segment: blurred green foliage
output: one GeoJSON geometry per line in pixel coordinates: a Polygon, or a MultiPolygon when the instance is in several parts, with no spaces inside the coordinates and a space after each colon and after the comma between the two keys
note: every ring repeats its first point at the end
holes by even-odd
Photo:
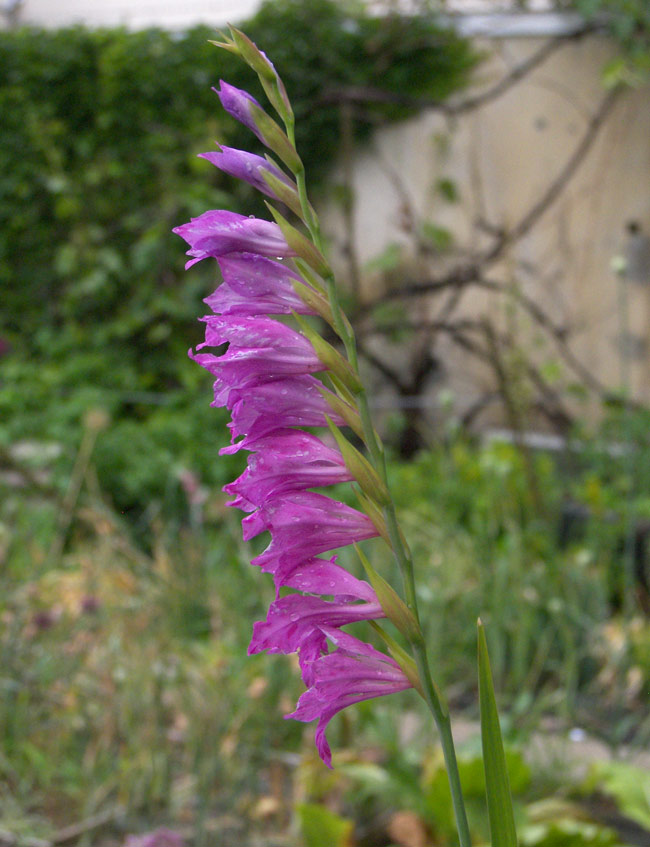
{"type": "Polygon", "coordinates": [[[645,0],[570,0],[569,4],[561,1],[560,5],[573,7],[588,20],[604,23],[609,33],[618,44],[620,49],[620,54],[610,61],[604,71],[604,82],[610,86],[620,83],[637,85],[647,81],[650,73],[650,4],[645,0]]]}
{"type": "MultiPolygon", "coordinates": [[[[224,507],[224,496],[214,487],[176,484],[173,517],[147,512],[145,550],[130,523],[108,505],[95,473],[95,455],[87,451],[77,498],[69,504],[69,522],[61,523],[62,503],[37,484],[17,487],[0,478],[0,815],[8,831],[50,839],[60,826],[115,807],[129,828],[168,824],[192,833],[187,844],[240,844],[301,846],[329,841],[366,847],[399,826],[427,834],[440,845],[454,843],[445,767],[425,709],[412,692],[362,703],[336,717],[327,730],[335,752],[336,771],[324,769],[313,746],[314,726],[283,720],[302,690],[297,668],[285,656],[245,656],[253,621],[260,619],[274,594],[272,580],[247,563],[257,548],[242,542],[239,515],[224,507]],[[302,839],[289,835],[293,814],[302,839]]],[[[604,819],[616,821],[616,810],[647,829],[647,782],[627,766],[599,766],[584,780],[584,765],[566,733],[576,726],[614,746],[648,738],[647,694],[650,678],[650,626],[637,605],[626,618],[611,600],[609,573],[620,568],[626,515],[597,510],[571,541],[561,544],[557,532],[562,497],[584,494],[586,475],[604,491],[600,503],[615,502],[614,489],[628,473],[629,456],[607,453],[611,443],[594,441],[588,454],[577,446],[572,475],[548,455],[535,454],[534,467],[543,494],[544,514],[536,513],[521,452],[503,441],[479,446],[456,432],[443,444],[408,463],[389,462],[403,528],[416,561],[418,593],[436,677],[448,693],[454,714],[475,731],[461,748],[460,769],[477,844],[488,837],[476,702],[476,647],[472,623],[479,613],[486,623],[508,751],[507,760],[521,842],[536,847],[626,844],[604,819]],[[544,720],[552,719],[550,735],[531,742],[544,720]],[[595,470],[599,459],[611,474],[600,479],[595,470]]],[[[392,581],[398,578],[380,540],[364,544],[374,566],[392,581]]],[[[352,550],[342,549],[339,561],[359,573],[352,550]]],[[[98,421],[87,415],[84,442],[98,421]]],[[[42,456],[33,471],[48,471],[42,456]]],[[[646,465],[647,447],[635,463],[646,465]]]]}
{"type": "MultiPolygon", "coordinates": [[[[64,469],[79,436],[83,411],[98,406],[106,410],[114,423],[99,437],[96,459],[100,480],[120,508],[140,512],[154,498],[163,499],[173,464],[197,467],[212,483],[224,480],[229,464],[215,461],[224,416],[208,408],[209,378],[187,360],[186,350],[200,341],[201,299],[215,287],[215,265],[207,262],[184,274],[184,245],[170,229],[210,208],[232,208],[245,213],[265,211],[248,186],[236,186],[195,154],[213,148],[215,138],[236,147],[259,149],[256,138],[224,113],[212,88],[221,77],[264,98],[247,67],[207,42],[215,34],[205,26],[181,34],[152,29],[139,32],[25,29],[0,33],[0,145],[4,158],[0,184],[0,337],[5,354],[0,359],[0,411],[3,446],[24,437],[65,444],[64,469]]],[[[372,17],[359,6],[324,0],[267,2],[244,27],[270,54],[284,77],[298,115],[298,143],[312,183],[322,177],[338,152],[339,105],[324,99],[327,93],[350,86],[380,85],[389,93],[442,98],[463,84],[477,59],[467,42],[439,29],[432,16],[372,17]]],[[[360,115],[356,125],[360,139],[380,122],[402,119],[414,111],[388,102],[360,115]]]]}

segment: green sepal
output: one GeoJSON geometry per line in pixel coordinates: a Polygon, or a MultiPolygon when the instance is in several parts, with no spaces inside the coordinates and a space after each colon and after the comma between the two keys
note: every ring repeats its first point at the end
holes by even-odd
{"type": "MultiPolygon", "coordinates": [[[[294,260],[298,270],[308,284],[324,296],[327,296],[327,285],[321,276],[317,274],[307,263],[299,258],[294,260]]],[[[338,328],[334,320],[331,305],[329,313],[333,319],[326,318],[331,325],[344,342],[349,339],[354,337],[354,331],[345,313],[339,310],[340,318],[343,328],[343,335],[338,328]]],[[[327,271],[329,276],[331,270],[328,266],[327,271]]]]}
{"type": "Polygon", "coordinates": [[[355,548],[386,617],[393,623],[401,634],[411,643],[422,643],[423,635],[416,616],[390,584],[375,570],[359,546],[355,543],[355,548]]]}
{"type": "Polygon", "coordinates": [[[329,266],[321,253],[310,240],[297,229],[290,224],[271,204],[267,203],[266,204],[283,234],[290,248],[312,268],[321,274],[329,272],[329,266]]]}
{"type": "MultiPolygon", "coordinates": [[[[304,222],[303,217],[303,210],[301,205],[296,184],[292,181],[293,190],[295,190],[297,198],[298,206],[297,210],[292,207],[292,209],[300,219],[304,222]]],[[[277,162],[274,161],[270,155],[266,154],[264,157],[273,167],[278,168],[277,162]]],[[[316,217],[316,213],[312,205],[308,202],[308,210],[312,217],[316,217]]],[[[324,286],[318,285],[318,289],[324,286]]]]}
{"type": "Polygon", "coordinates": [[[222,31],[219,31],[219,35],[224,39],[222,42],[213,40],[208,40],[208,44],[209,43],[215,46],[226,50],[236,55],[240,56],[241,54],[239,49],[233,40],[227,35],[222,31]]]}
{"type": "Polygon", "coordinates": [[[353,407],[356,407],[357,401],[355,396],[344,383],[342,383],[334,373],[330,372],[327,375],[336,393],[347,403],[353,407]]]}
{"type": "Polygon", "coordinates": [[[392,546],[390,537],[384,516],[380,507],[369,497],[361,490],[353,485],[353,489],[361,507],[364,512],[371,520],[381,537],[392,550],[392,546]]]}
{"type": "Polygon", "coordinates": [[[277,75],[268,59],[264,57],[259,49],[250,38],[241,31],[231,25],[229,27],[232,37],[232,39],[238,50],[239,54],[250,67],[257,73],[260,78],[272,82],[277,78],[277,75]]]}
{"type": "Polygon", "coordinates": [[[303,167],[301,160],[295,148],[284,131],[273,118],[268,115],[263,109],[251,101],[247,106],[250,111],[251,116],[265,143],[287,166],[294,173],[301,171],[303,167]]]}
{"type": "Polygon", "coordinates": [[[311,308],[333,328],[334,320],[329,302],[318,292],[314,290],[301,281],[292,278],[291,281],[294,290],[305,304],[311,308]]]}
{"type": "Polygon", "coordinates": [[[390,501],[390,495],[385,485],[373,467],[363,454],[350,443],[332,421],[326,416],[328,426],[335,439],[348,469],[365,493],[380,505],[387,505],[390,501]]]}
{"type": "Polygon", "coordinates": [[[494,690],[484,626],[479,618],[477,623],[478,635],[478,665],[480,718],[488,813],[492,847],[517,847],[517,840],[509,780],[494,690]]]}
{"type": "Polygon", "coordinates": [[[300,217],[302,213],[298,192],[294,183],[291,187],[277,177],[273,173],[262,168],[259,172],[273,193],[276,199],[288,206],[294,213],[300,217]]]}
{"type": "Polygon", "coordinates": [[[347,360],[330,344],[313,329],[306,320],[296,313],[291,312],[303,333],[311,343],[319,359],[326,367],[329,372],[336,375],[352,392],[358,393],[362,388],[359,378],[347,360]]]}
{"type": "Polygon", "coordinates": [[[285,122],[293,122],[293,111],[284,84],[271,63],[262,53],[256,45],[241,31],[230,25],[231,33],[240,55],[244,60],[257,74],[272,105],[285,122]]]}
{"type": "Polygon", "coordinates": [[[334,413],[340,416],[345,422],[359,437],[363,439],[363,427],[361,419],[355,408],[332,392],[322,385],[318,389],[334,413]]]}
{"type": "Polygon", "coordinates": [[[420,677],[414,659],[375,621],[369,621],[370,625],[385,643],[392,657],[398,664],[415,690],[426,700],[420,677]]]}
{"type": "Polygon", "coordinates": [[[306,281],[316,290],[324,294],[324,296],[327,292],[327,287],[323,279],[318,275],[314,271],[308,264],[299,258],[294,260],[298,270],[306,281]]]}
{"type": "Polygon", "coordinates": [[[294,113],[282,80],[277,75],[275,81],[271,82],[260,76],[260,81],[269,100],[282,119],[286,126],[294,124],[294,113]]]}

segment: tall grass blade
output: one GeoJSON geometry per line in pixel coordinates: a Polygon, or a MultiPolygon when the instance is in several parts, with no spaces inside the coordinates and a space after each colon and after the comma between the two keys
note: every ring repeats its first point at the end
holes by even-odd
{"type": "Polygon", "coordinates": [[[484,628],[480,618],[478,624],[478,655],[479,695],[481,730],[487,801],[492,847],[516,847],[517,842],[512,801],[499,720],[484,628]]]}

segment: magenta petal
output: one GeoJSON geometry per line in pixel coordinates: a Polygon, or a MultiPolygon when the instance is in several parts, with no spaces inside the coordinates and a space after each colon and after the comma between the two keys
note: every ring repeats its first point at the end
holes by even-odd
{"type": "Polygon", "coordinates": [[[303,335],[285,324],[267,317],[257,316],[229,316],[211,315],[202,319],[206,324],[206,340],[198,349],[208,346],[219,346],[227,342],[231,345],[229,352],[232,354],[238,348],[246,349],[269,348],[282,352],[295,348],[301,350],[305,356],[314,358],[313,347],[303,335]]]}
{"type": "Polygon", "coordinates": [[[302,334],[279,322],[266,317],[255,316],[222,316],[212,315],[203,319],[206,324],[206,340],[196,350],[208,347],[218,347],[229,342],[228,350],[219,356],[209,353],[190,353],[191,357],[216,377],[214,405],[229,405],[230,391],[285,376],[307,374],[324,370],[324,366],[317,357],[311,344],[302,334]]]}
{"type": "Polygon", "coordinates": [[[289,494],[276,501],[271,501],[241,522],[247,535],[252,530],[257,534],[262,526],[271,532],[272,540],[266,550],[251,562],[265,571],[274,574],[276,585],[283,584],[283,579],[305,561],[324,552],[377,536],[378,532],[366,515],[340,502],[314,492],[298,492],[289,494]]]}
{"type": "Polygon", "coordinates": [[[215,313],[247,315],[272,314],[289,314],[293,311],[299,314],[315,314],[294,291],[292,280],[306,284],[298,275],[279,262],[250,253],[224,255],[217,260],[225,282],[204,300],[215,313]]]}
{"type": "Polygon", "coordinates": [[[247,388],[231,390],[227,405],[231,408],[232,422],[229,426],[234,437],[245,436],[244,441],[239,444],[239,448],[246,447],[252,442],[280,428],[289,427],[327,426],[326,415],[338,426],[344,426],[345,422],[340,416],[333,413],[330,406],[321,393],[324,389],[326,395],[332,393],[322,387],[322,383],[310,375],[284,378],[247,388]]]}
{"type": "Polygon", "coordinates": [[[323,626],[338,627],[359,621],[376,619],[385,617],[380,604],[376,601],[372,603],[338,603],[325,600],[318,597],[294,594],[279,599],[272,603],[265,621],[259,621],[254,624],[253,635],[249,648],[249,654],[257,653],[265,650],[272,653],[290,653],[298,651],[302,643],[315,629],[320,630],[323,626]]]}
{"type": "Polygon", "coordinates": [[[186,254],[194,258],[186,263],[186,268],[203,259],[210,257],[217,258],[231,253],[252,252],[265,256],[280,257],[294,256],[295,254],[289,247],[277,224],[261,219],[254,218],[223,210],[211,210],[172,230],[186,241],[191,247],[186,254]]]}
{"type": "Polygon", "coordinates": [[[199,154],[199,157],[207,160],[225,173],[247,182],[264,194],[271,197],[276,197],[263,177],[265,171],[295,190],[295,185],[285,173],[270,163],[264,158],[255,154],[221,145],[218,151],[208,152],[199,154]]]}
{"type": "Polygon", "coordinates": [[[345,602],[352,599],[363,600],[372,603],[378,601],[374,589],[366,582],[357,578],[335,562],[336,557],[330,560],[315,558],[303,564],[286,576],[283,585],[311,594],[332,595],[336,602],[345,602]]]}
{"type": "Polygon", "coordinates": [[[315,630],[310,637],[307,637],[301,645],[298,655],[300,669],[302,678],[305,686],[309,687],[313,684],[314,676],[312,669],[315,661],[323,655],[328,654],[327,640],[322,630],[315,630]]]}
{"type": "Polygon", "coordinates": [[[338,450],[327,446],[316,436],[297,430],[283,428],[248,445],[248,449],[256,451],[248,458],[248,467],[238,479],[223,488],[225,492],[235,496],[231,504],[249,512],[252,507],[261,506],[268,499],[287,492],[329,485],[352,479],[338,450]]]}
{"type": "Polygon", "coordinates": [[[265,519],[258,508],[257,510],[242,520],[242,536],[244,541],[247,541],[266,531],[267,529],[267,524],[265,519]]]}
{"type": "Polygon", "coordinates": [[[220,80],[220,90],[213,89],[218,95],[224,109],[237,120],[249,129],[264,143],[264,139],[257,127],[253,118],[250,107],[252,103],[259,108],[261,107],[257,100],[247,92],[220,80]]]}
{"type": "Polygon", "coordinates": [[[303,671],[303,676],[310,680],[308,690],[300,697],[295,711],[286,717],[306,722],[317,719],[316,744],[320,755],[327,766],[331,768],[331,753],[325,734],[327,726],[332,717],[347,706],[364,700],[405,690],[412,686],[395,661],[369,645],[338,629],[325,626],[321,630],[338,649],[331,653],[322,656],[312,649],[303,671]]]}

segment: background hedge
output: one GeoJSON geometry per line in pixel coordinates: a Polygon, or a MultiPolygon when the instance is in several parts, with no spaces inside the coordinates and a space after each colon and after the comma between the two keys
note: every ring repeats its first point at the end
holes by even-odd
{"type": "MultiPolygon", "coordinates": [[[[54,440],[65,445],[68,464],[78,443],[83,412],[95,405],[107,410],[113,423],[99,438],[97,457],[101,482],[123,509],[138,508],[164,494],[173,462],[212,469],[213,433],[221,424],[199,384],[208,378],[186,359],[186,349],[200,340],[201,301],[215,286],[215,264],[206,262],[185,274],[183,245],[170,228],[209,208],[220,207],[252,212],[264,210],[248,189],[224,178],[196,153],[213,148],[215,139],[252,150],[257,143],[250,133],[223,114],[212,87],[221,78],[257,93],[251,72],[231,56],[207,43],[216,33],[205,26],[184,32],[67,29],[53,32],[28,29],[0,33],[0,146],[5,160],[0,177],[0,285],[2,292],[0,382],[0,416],[5,423],[0,439],[6,451],[16,438],[54,440]]],[[[269,2],[243,27],[273,58],[295,103],[300,150],[313,183],[323,177],[337,153],[339,107],[323,103],[323,91],[347,85],[380,85],[390,91],[442,98],[465,83],[476,58],[466,42],[437,28],[434,17],[371,17],[359,8],[327,0],[269,2]]],[[[410,112],[402,107],[380,106],[356,122],[360,140],[378,123],[405,118],[410,112]]]]}

